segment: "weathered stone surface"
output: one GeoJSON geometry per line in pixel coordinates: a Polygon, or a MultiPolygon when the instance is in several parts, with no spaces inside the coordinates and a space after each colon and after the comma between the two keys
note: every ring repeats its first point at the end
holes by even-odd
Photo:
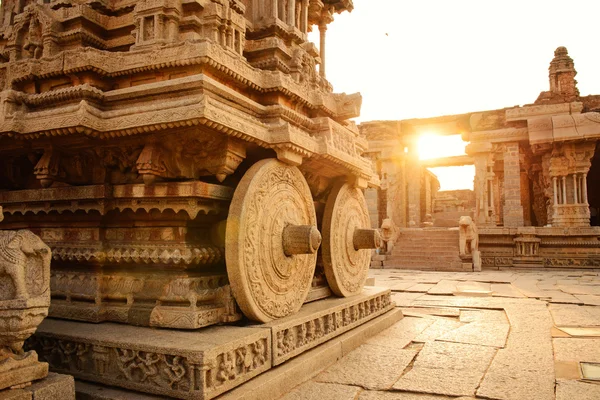
{"type": "Polygon", "coordinates": [[[220,396],[218,400],[261,400],[281,397],[298,385],[311,378],[362,344],[368,339],[396,322],[403,316],[397,308],[385,314],[324,343],[319,346],[288,361],[281,365],[266,372],[238,387],[220,396]]]}
{"type": "Polygon", "coordinates": [[[490,346],[500,348],[504,347],[505,345],[508,334],[510,328],[508,324],[496,323],[473,322],[457,328],[437,338],[437,340],[486,346],[490,346]]]}
{"type": "Polygon", "coordinates": [[[271,365],[271,330],[236,327],[211,327],[197,332],[155,329],[108,323],[97,325],[75,322],[46,319],[39,328],[34,340],[29,343],[51,367],[55,371],[72,375],[77,378],[140,391],[148,393],[181,398],[209,399],[234,387],[269,369],[271,365]],[[59,356],[63,348],[77,348],[78,352],[67,358],[59,356]]]}
{"type": "Polygon", "coordinates": [[[164,400],[164,396],[156,396],[147,394],[143,394],[139,392],[131,391],[83,381],[75,381],[75,388],[78,400],[164,400]]]}
{"type": "MultiPolygon", "coordinates": [[[[21,230],[19,231],[0,231],[0,390],[25,384],[46,377],[48,373],[48,365],[38,361],[38,356],[35,351],[23,352],[23,341],[32,335],[40,323],[47,314],[50,301],[50,267],[51,253],[49,248],[40,238],[29,231],[21,230]]],[[[0,223],[3,219],[3,210],[0,206],[0,223]]]]}
{"type": "Polygon", "coordinates": [[[553,340],[555,360],[559,361],[575,361],[600,362],[600,338],[555,338],[553,340]]]}
{"type": "Polygon", "coordinates": [[[391,283],[390,289],[395,292],[400,292],[407,291],[407,289],[417,285],[419,283],[417,283],[413,281],[398,281],[400,282],[395,282],[391,283]]]}
{"type": "Polygon", "coordinates": [[[581,400],[597,400],[600,396],[600,385],[589,383],[576,381],[562,380],[558,380],[556,387],[556,400],[570,400],[574,399],[581,400]]]}
{"type": "Polygon", "coordinates": [[[455,308],[446,308],[424,307],[412,307],[408,308],[402,308],[403,313],[406,315],[420,316],[429,315],[439,316],[446,317],[458,317],[460,314],[460,310],[455,308]]]}
{"type": "Polygon", "coordinates": [[[366,343],[370,345],[386,347],[391,350],[396,350],[404,348],[414,340],[424,330],[431,325],[435,321],[432,319],[426,319],[410,317],[404,317],[403,319],[389,328],[379,333],[376,337],[369,339],[366,343]]]}
{"type": "Polygon", "coordinates": [[[316,377],[316,381],[334,383],[357,386],[372,390],[380,390],[389,389],[399,377],[416,355],[418,351],[398,349],[392,352],[389,348],[365,344],[352,352],[316,377]],[[368,368],[364,368],[364,365],[378,365],[376,369],[368,368]]]}
{"type": "Polygon", "coordinates": [[[348,183],[338,182],[332,187],[323,212],[322,229],[323,236],[322,255],[325,274],[332,291],[339,296],[350,296],[359,293],[365,282],[372,249],[380,247],[380,237],[378,231],[370,229],[370,220],[364,195],[360,189],[348,183]],[[361,233],[371,237],[372,242],[359,245],[358,240],[361,233]]]}
{"type": "Polygon", "coordinates": [[[448,398],[445,396],[429,395],[425,394],[402,392],[376,391],[371,391],[365,390],[360,393],[357,400],[443,400],[448,398]]]}
{"type": "Polygon", "coordinates": [[[310,381],[299,386],[286,395],[281,398],[281,400],[319,400],[323,399],[342,400],[354,400],[361,389],[357,387],[337,384],[314,382],[310,381]]]}
{"type": "MultiPolygon", "coordinates": [[[[235,298],[239,306],[247,317],[256,321],[266,322],[296,313],[304,302],[311,286],[316,265],[317,251],[322,238],[316,228],[316,216],[310,188],[299,169],[274,159],[258,161],[246,172],[234,194],[229,211],[225,241],[227,272],[235,298]],[[293,227],[313,227],[313,231],[307,230],[305,240],[308,250],[299,252],[288,249],[292,244],[292,237],[286,237],[286,232],[293,227]],[[311,242],[311,232],[317,236],[311,242]]],[[[367,266],[361,266],[364,277],[360,283],[361,289],[366,278],[367,266]]]]}
{"type": "Polygon", "coordinates": [[[584,304],[587,305],[600,306],[600,296],[592,295],[579,294],[574,296],[584,304]]]}
{"type": "Polygon", "coordinates": [[[406,292],[419,292],[423,293],[428,292],[431,288],[435,286],[434,284],[418,283],[405,289],[406,292]]]}
{"type": "Polygon", "coordinates": [[[0,392],[0,400],[33,400],[31,392],[28,392],[24,390],[18,389],[6,389],[1,391],[0,392]]]}
{"type": "Polygon", "coordinates": [[[361,294],[348,298],[331,298],[306,304],[297,314],[270,323],[245,327],[213,327],[196,332],[153,329],[105,323],[97,326],[66,321],[49,320],[37,333],[38,340],[30,345],[45,352],[46,359],[55,370],[70,373],[79,378],[143,392],[182,398],[209,399],[225,392],[260,374],[269,368],[350,330],[355,333],[337,343],[343,351],[352,349],[388,325],[377,324],[371,329],[362,325],[391,310],[393,315],[386,317],[390,324],[403,316],[389,301],[390,290],[369,286],[361,294]],[[61,348],[65,346],[79,346],[81,355],[66,362],[53,356],[52,348],[61,348]],[[140,366],[147,362],[159,371],[167,371],[154,380],[149,379],[148,374],[153,372],[140,366]],[[206,385],[199,385],[190,379],[194,376],[201,376],[206,385]],[[103,354],[104,363],[90,362],[99,353],[103,354]],[[125,375],[120,369],[128,371],[125,375]]]}
{"type": "Polygon", "coordinates": [[[24,390],[31,393],[34,400],[75,400],[75,389],[74,380],[72,376],[53,373],[49,373],[45,379],[35,382],[30,386],[23,389],[24,390]]]}
{"type": "Polygon", "coordinates": [[[47,374],[47,378],[36,381],[22,389],[7,389],[0,391],[0,400],[75,400],[75,390],[73,376],[62,375],[51,373],[47,374]]]}
{"type": "Polygon", "coordinates": [[[549,306],[555,325],[560,326],[600,326],[600,309],[595,307],[564,304],[550,304],[549,306]]]}
{"type": "Polygon", "coordinates": [[[554,328],[563,334],[561,335],[553,335],[553,337],[600,337],[600,327],[566,327],[560,326],[554,328]]]}
{"type": "Polygon", "coordinates": [[[433,323],[422,332],[414,338],[414,342],[431,342],[452,331],[463,326],[463,323],[455,320],[443,318],[444,319],[438,319],[432,320],[433,323]]]}
{"type": "Polygon", "coordinates": [[[452,295],[455,291],[456,293],[458,281],[442,280],[432,288],[428,290],[428,294],[445,295],[452,295]]]}
{"type": "Polygon", "coordinates": [[[474,395],[481,380],[495,353],[494,349],[488,347],[463,344],[440,342],[428,342],[417,357],[412,369],[400,378],[392,387],[396,390],[401,390],[457,396],[465,396],[474,395]]]}
{"type": "Polygon", "coordinates": [[[497,283],[497,284],[491,283],[492,296],[503,297],[508,297],[517,298],[526,297],[517,289],[510,284],[497,283]]]}
{"type": "Polygon", "coordinates": [[[545,306],[531,305],[526,303],[522,305],[509,305],[506,310],[511,327],[510,333],[505,348],[498,351],[477,391],[478,396],[504,400],[520,400],[525,398],[535,400],[541,400],[552,399],[554,395],[554,363],[550,330],[552,326],[552,321],[549,313],[545,306]]]}
{"type": "Polygon", "coordinates": [[[260,326],[271,331],[273,351],[273,365],[277,365],[313,347],[362,324],[390,310],[394,307],[390,300],[390,293],[389,289],[374,287],[365,287],[362,293],[351,297],[343,298],[329,298],[307,304],[296,314],[260,326]]]}
{"type": "Polygon", "coordinates": [[[417,292],[411,292],[413,293],[405,292],[400,293],[396,292],[392,294],[392,300],[397,306],[402,307],[408,307],[412,305],[415,300],[423,295],[423,293],[417,292]]]}
{"type": "Polygon", "coordinates": [[[504,311],[496,310],[473,310],[465,309],[460,311],[460,318],[459,318],[461,322],[472,322],[487,323],[508,324],[508,320],[504,311]]]}

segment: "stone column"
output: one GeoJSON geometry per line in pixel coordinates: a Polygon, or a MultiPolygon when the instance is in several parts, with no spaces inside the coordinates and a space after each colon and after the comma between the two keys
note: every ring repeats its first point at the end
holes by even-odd
{"type": "Polygon", "coordinates": [[[321,77],[325,78],[326,74],[325,70],[326,64],[325,58],[326,54],[326,38],[327,24],[321,23],[319,24],[320,40],[320,57],[321,61],[320,65],[319,70],[321,77]]]}
{"type": "Polygon", "coordinates": [[[582,176],[582,193],[583,193],[582,197],[583,197],[582,201],[584,204],[589,205],[588,201],[587,184],[587,173],[583,173],[582,176]]]}
{"type": "Polygon", "coordinates": [[[406,166],[405,164],[406,174],[407,205],[408,209],[407,222],[408,227],[419,227],[421,220],[421,185],[422,171],[417,152],[416,137],[415,141],[410,143],[408,153],[405,154],[406,166]]]}
{"type": "Polygon", "coordinates": [[[511,227],[515,227],[524,226],[523,209],[521,202],[521,189],[520,168],[519,145],[517,141],[510,143],[506,143],[506,150],[504,154],[504,186],[505,198],[503,214],[504,226],[511,227]]]}
{"type": "Polygon", "coordinates": [[[288,4],[287,15],[287,20],[286,22],[290,25],[294,26],[295,24],[295,0],[289,0],[287,6],[288,4]]]}
{"type": "Polygon", "coordinates": [[[493,182],[494,174],[492,170],[493,163],[491,153],[492,148],[490,143],[472,143],[466,147],[467,154],[472,155],[474,160],[475,171],[474,184],[474,188],[476,201],[475,220],[478,226],[486,226],[495,225],[494,217],[493,182]]]}

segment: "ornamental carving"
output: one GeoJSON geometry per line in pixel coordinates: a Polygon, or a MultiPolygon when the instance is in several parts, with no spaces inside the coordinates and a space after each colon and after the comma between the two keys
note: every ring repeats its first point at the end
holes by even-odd
{"type": "MultiPolygon", "coordinates": [[[[20,387],[47,376],[48,364],[38,362],[38,354],[34,351],[24,352],[22,348],[24,341],[35,332],[37,327],[47,315],[50,302],[50,249],[32,232],[25,230],[18,231],[0,231],[0,390],[13,387],[20,387]]],[[[0,206],[0,222],[3,218],[2,210],[0,206]]]]}
{"type": "Polygon", "coordinates": [[[285,230],[295,226],[308,226],[316,227],[316,217],[310,189],[299,170],[272,159],[262,161],[254,165],[245,175],[234,195],[227,223],[226,255],[227,271],[236,299],[245,315],[261,321],[267,321],[294,313],[299,309],[307,295],[311,285],[316,263],[316,250],[320,242],[320,234],[309,229],[305,235],[312,244],[313,235],[318,235],[316,246],[312,246],[313,250],[292,254],[286,250],[285,230]]]}

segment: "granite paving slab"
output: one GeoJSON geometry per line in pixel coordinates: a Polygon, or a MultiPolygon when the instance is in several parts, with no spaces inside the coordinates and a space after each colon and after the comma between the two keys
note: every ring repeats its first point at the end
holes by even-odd
{"type": "Polygon", "coordinates": [[[473,396],[496,351],[490,347],[444,342],[427,342],[416,359],[412,369],[405,374],[393,385],[393,389],[400,390],[457,396],[473,396]]]}
{"type": "Polygon", "coordinates": [[[462,322],[480,322],[491,323],[508,324],[508,320],[504,311],[498,310],[487,310],[485,309],[481,310],[465,309],[461,311],[459,320],[462,322]]]}
{"type": "Polygon", "coordinates": [[[600,306],[600,296],[592,295],[578,294],[580,295],[575,295],[583,304],[587,305],[600,306]]]}
{"type": "Polygon", "coordinates": [[[461,343],[472,344],[502,348],[505,346],[508,333],[510,328],[508,324],[498,323],[473,322],[462,326],[437,338],[437,340],[442,341],[461,343]]]}
{"type": "Polygon", "coordinates": [[[397,349],[401,349],[405,347],[414,340],[417,335],[434,323],[434,319],[427,319],[405,316],[404,318],[389,328],[381,332],[381,333],[365,342],[366,344],[385,347],[396,350],[397,349]]]}
{"type": "Polygon", "coordinates": [[[399,281],[390,284],[390,289],[394,292],[400,292],[405,291],[409,288],[413,286],[417,285],[417,282],[411,281],[399,281]]]}
{"type": "Polygon", "coordinates": [[[600,286],[592,285],[583,285],[579,284],[575,285],[571,284],[572,285],[563,285],[561,284],[557,287],[564,292],[567,293],[579,295],[581,294],[586,295],[593,295],[600,296],[600,286]]]}
{"type": "Polygon", "coordinates": [[[447,317],[458,317],[460,314],[460,310],[456,308],[448,308],[426,307],[406,307],[401,309],[404,315],[416,315],[418,316],[429,315],[447,317]]]}
{"type": "Polygon", "coordinates": [[[434,284],[426,283],[419,283],[417,284],[409,287],[404,291],[411,292],[419,292],[424,293],[431,289],[431,288],[435,286],[434,284]]]}
{"type": "MultiPolygon", "coordinates": [[[[567,337],[600,337],[600,327],[564,327],[558,326],[556,328],[565,333],[567,337]]],[[[557,337],[554,334],[553,337],[557,337]]]]}
{"type": "MultiPolygon", "coordinates": [[[[448,400],[448,396],[443,396],[428,394],[417,393],[399,392],[377,391],[366,391],[361,392],[357,400],[448,400]]],[[[455,398],[452,400],[460,400],[460,398],[455,398]]]]}
{"type": "Polygon", "coordinates": [[[335,384],[334,384],[309,381],[298,386],[286,395],[280,398],[280,400],[321,400],[325,399],[334,400],[354,400],[361,389],[357,387],[335,384]]]}
{"type": "Polygon", "coordinates": [[[545,305],[525,304],[511,304],[507,306],[506,311],[511,327],[510,333],[505,348],[498,351],[477,391],[477,396],[494,399],[505,400],[554,400],[554,363],[552,343],[550,335],[552,324],[552,319],[545,305]]]}
{"type": "Polygon", "coordinates": [[[565,380],[558,380],[556,386],[556,400],[596,400],[600,399],[600,385],[596,384],[577,381],[565,380]]]}
{"type": "Polygon", "coordinates": [[[526,296],[524,295],[517,289],[510,284],[500,283],[491,283],[492,296],[501,297],[521,298],[526,296]]]}
{"type": "Polygon", "coordinates": [[[550,304],[549,307],[553,317],[555,325],[560,326],[600,326],[600,308],[585,306],[566,304],[550,304]]]}
{"type": "Polygon", "coordinates": [[[596,338],[555,338],[553,340],[555,360],[560,361],[575,361],[579,362],[583,361],[590,362],[600,362],[600,339],[596,338]]]}
{"type": "Polygon", "coordinates": [[[460,281],[450,280],[440,280],[435,286],[428,290],[428,294],[451,295],[457,290],[457,285],[460,281]]]}
{"type": "Polygon", "coordinates": [[[406,307],[411,306],[416,299],[424,295],[423,293],[415,292],[392,292],[391,298],[393,302],[395,302],[397,307],[406,307]]]}
{"type": "Polygon", "coordinates": [[[385,347],[364,344],[318,375],[315,380],[319,382],[323,382],[343,384],[363,387],[364,389],[381,390],[390,388],[403,372],[405,368],[409,365],[417,353],[417,350],[406,350],[400,349],[393,351],[385,347]]]}
{"type": "Polygon", "coordinates": [[[439,318],[440,319],[435,319],[431,325],[421,333],[415,337],[413,341],[418,342],[431,342],[448,333],[460,327],[464,324],[460,322],[453,319],[439,318]]]}

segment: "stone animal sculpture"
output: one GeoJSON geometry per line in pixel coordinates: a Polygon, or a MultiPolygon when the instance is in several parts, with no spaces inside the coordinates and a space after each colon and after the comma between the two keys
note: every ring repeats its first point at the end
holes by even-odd
{"type": "Polygon", "coordinates": [[[25,279],[26,269],[29,257],[40,257],[49,264],[50,249],[35,235],[31,232],[26,230],[18,231],[0,231],[0,275],[4,274],[10,276],[15,289],[14,299],[25,299],[29,297],[25,279]]]}
{"type": "MultiPolygon", "coordinates": [[[[46,377],[48,373],[48,364],[39,362],[35,351],[24,352],[22,348],[24,341],[33,334],[43,319],[47,316],[50,299],[50,292],[49,288],[51,251],[38,236],[27,230],[18,231],[0,231],[0,278],[3,290],[0,294],[0,390],[7,388],[27,386],[31,381],[46,377]],[[11,286],[15,289],[11,291],[5,289],[11,286]]],[[[0,206],[0,221],[4,220],[0,206]]]]}
{"type": "Polygon", "coordinates": [[[461,216],[459,220],[459,252],[461,256],[469,256],[478,250],[478,244],[479,240],[477,227],[470,216],[461,216]]]}
{"type": "Polygon", "coordinates": [[[398,237],[398,230],[391,218],[387,218],[382,221],[382,224],[380,230],[382,240],[385,244],[385,249],[387,254],[390,254],[392,251],[395,243],[398,237]]]}

